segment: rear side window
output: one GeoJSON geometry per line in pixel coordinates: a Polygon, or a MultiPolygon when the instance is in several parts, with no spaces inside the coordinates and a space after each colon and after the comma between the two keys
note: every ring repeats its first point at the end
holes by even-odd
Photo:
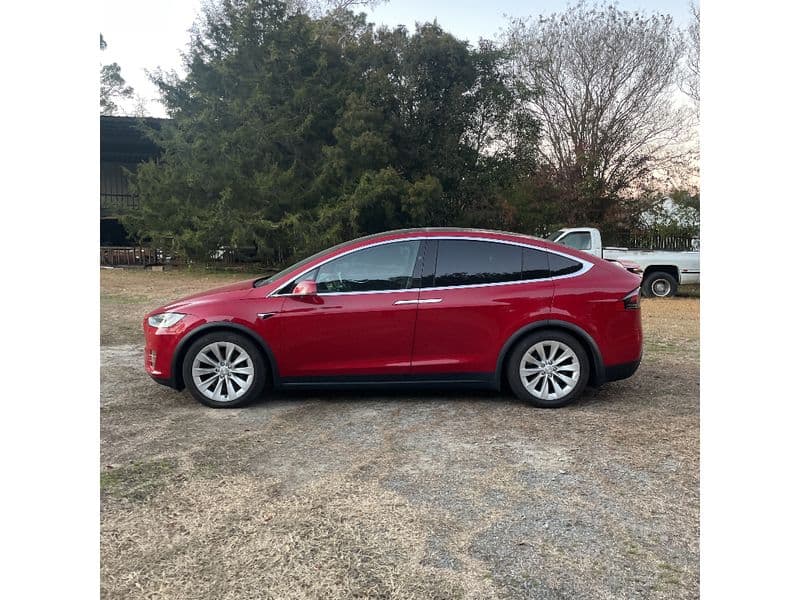
{"type": "Polygon", "coordinates": [[[550,277],[550,270],[547,253],[540,250],[525,248],[523,252],[522,279],[525,280],[540,279],[550,277]]]}
{"type": "Polygon", "coordinates": [[[455,286],[507,282],[520,280],[522,261],[522,246],[469,240],[439,240],[434,286],[455,286]]]}
{"type": "Polygon", "coordinates": [[[549,263],[551,275],[555,277],[571,274],[577,272],[582,268],[582,264],[579,262],[561,255],[548,253],[549,263]]]}

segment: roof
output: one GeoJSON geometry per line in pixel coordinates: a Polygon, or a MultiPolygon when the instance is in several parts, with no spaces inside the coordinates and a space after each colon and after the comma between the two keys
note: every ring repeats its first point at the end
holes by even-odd
{"type": "Polygon", "coordinates": [[[100,162],[135,163],[142,162],[159,155],[161,150],[157,144],[147,137],[143,130],[149,128],[158,129],[171,120],[149,117],[100,116],[100,162]]]}

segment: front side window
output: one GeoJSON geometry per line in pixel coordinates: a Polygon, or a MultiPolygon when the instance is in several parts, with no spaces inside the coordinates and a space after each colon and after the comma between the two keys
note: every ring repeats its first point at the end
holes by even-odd
{"type": "Polygon", "coordinates": [[[470,285],[516,281],[520,280],[522,261],[522,247],[508,244],[468,240],[439,240],[434,283],[435,287],[470,285]]]}
{"type": "Polygon", "coordinates": [[[319,293],[363,292],[374,291],[401,290],[413,287],[413,274],[420,242],[415,240],[384,244],[356,251],[321,265],[316,271],[315,279],[319,293]]]}
{"type": "Polygon", "coordinates": [[[591,236],[589,232],[573,232],[568,234],[559,240],[559,243],[578,250],[591,250],[591,236]]]}

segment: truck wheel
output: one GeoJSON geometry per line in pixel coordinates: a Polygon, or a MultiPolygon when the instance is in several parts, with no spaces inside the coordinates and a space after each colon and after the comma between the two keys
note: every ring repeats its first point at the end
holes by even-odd
{"type": "Polygon", "coordinates": [[[642,292],[645,297],[672,297],[676,295],[678,285],[676,280],[670,273],[658,271],[648,274],[645,278],[642,287],[642,292]]]}

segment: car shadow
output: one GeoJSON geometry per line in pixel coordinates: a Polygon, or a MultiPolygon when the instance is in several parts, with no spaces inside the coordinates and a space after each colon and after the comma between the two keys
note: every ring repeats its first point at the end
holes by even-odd
{"type": "MultiPolygon", "coordinates": [[[[518,398],[509,390],[464,389],[438,388],[430,388],[409,390],[400,388],[344,389],[325,388],[298,390],[275,390],[266,392],[254,405],[267,405],[271,403],[291,404],[310,401],[320,401],[329,404],[378,403],[392,402],[400,404],[422,404],[440,402],[463,404],[477,402],[502,404],[528,407],[532,409],[538,409],[532,404],[518,398]]],[[[626,394],[620,394],[620,390],[611,390],[612,383],[599,388],[587,387],[579,399],[560,409],[580,408],[601,404],[617,404],[627,401],[626,394]]]]}

